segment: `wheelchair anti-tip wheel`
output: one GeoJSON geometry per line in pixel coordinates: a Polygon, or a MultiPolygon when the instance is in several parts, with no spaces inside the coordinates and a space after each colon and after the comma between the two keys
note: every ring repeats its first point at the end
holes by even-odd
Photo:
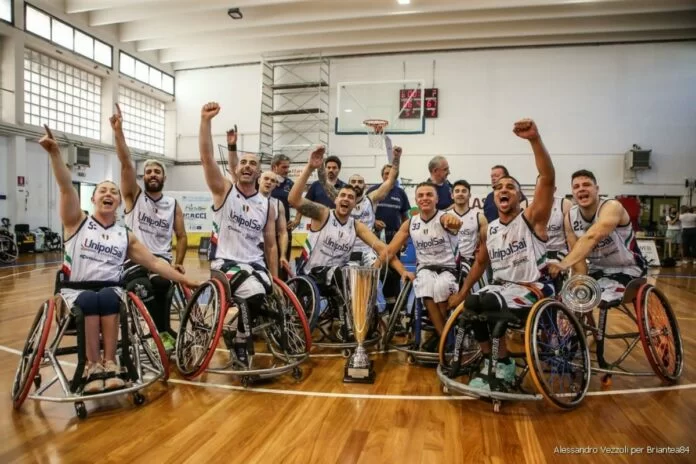
{"type": "Polygon", "coordinates": [[[207,281],[194,292],[184,311],[176,343],[176,361],[179,371],[188,379],[195,378],[204,372],[213,356],[222,332],[224,318],[227,312],[227,302],[223,283],[216,279],[212,279],[207,281]]]}
{"type": "Polygon", "coordinates": [[[316,327],[320,309],[320,300],[318,287],[311,277],[303,276],[298,276],[288,280],[287,285],[295,296],[304,312],[308,324],[310,329],[310,334],[316,327]]]}
{"type": "Polygon", "coordinates": [[[44,353],[54,314],[55,303],[52,298],[43,303],[35,317],[30,330],[22,352],[20,362],[15,375],[12,390],[13,405],[15,409],[19,409],[28,395],[32,385],[36,383],[36,380],[44,353]]]}
{"type": "Polygon", "coordinates": [[[560,302],[547,298],[536,303],[530,311],[525,328],[525,344],[526,358],[532,380],[537,389],[548,402],[561,409],[567,410],[577,407],[582,401],[589,387],[591,370],[590,365],[590,357],[583,328],[569,309],[560,302]]]}
{"type": "Polygon", "coordinates": [[[168,380],[170,372],[167,354],[153,321],[147,310],[141,300],[132,292],[128,292],[127,297],[128,304],[127,307],[130,317],[129,335],[131,338],[131,349],[144,349],[147,360],[150,362],[152,368],[157,372],[162,371],[164,381],[168,380]],[[139,339],[144,342],[139,345],[138,340],[139,339]]]}
{"type": "Polygon", "coordinates": [[[634,301],[641,342],[648,360],[654,372],[662,381],[672,384],[676,382],[681,375],[683,364],[683,349],[681,337],[676,317],[670,304],[664,294],[651,284],[644,284],[640,288],[634,301]]]}
{"type": "Polygon", "coordinates": [[[455,378],[462,374],[463,369],[477,361],[481,356],[481,349],[474,337],[472,326],[465,321],[464,312],[465,309],[464,304],[460,304],[447,320],[443,330],[443,335],[440,340],[438,351],[440,365],[446,368],[447,375],[451,378],[455,378]]]}

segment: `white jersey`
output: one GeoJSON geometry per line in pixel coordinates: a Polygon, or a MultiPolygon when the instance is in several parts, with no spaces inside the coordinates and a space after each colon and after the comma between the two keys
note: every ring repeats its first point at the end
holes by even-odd
{"type": "Polygon", "coordinates": [[[498,218],[489,224],[486,244],[493,274],[493,281],[503,282],[524,283],[536,282],[544,278],[547,263],[546,248],[546,242],[537,237],[527,220],[522,212],[508,224],[503,224],[498,218]]]}
{"type": "Polygon", "coordinates": [[[452,269],[456,269],[457,265],[458,247],[458,239],[456,234],[452,234],[441,225],[441,217],[447,213],[443,211],[438,211],[430,220],[424,221],[420,214],[412,217],[409,223],[409,234],[416,251],[417,269],[419,270],[426,266],[438,266],[452,269]]]}
{"type": "Polygon", "coordinates": [[[564,198],[556,197],[555,196],[552,209],[547,226],[547,232],[548,238],[546,245],[548,251],[557,252],[564,254],[568,253],[564,224],[564,217],[562,207],[564,198]]]}
{"type": "MultiPolygon", "coordinates": [[[[370,198],[365,195],[362,200],[356,204],[351,213],[351,217],[356,221],[361,223],[368,227],[369,230],[374,231],[374,228],[376,219],[374,206],[370,198]]],[[[361,240],[362,239],[357,238],[352,251],[359,252],[372,252],[372,247],[361,240]]]]}
{"type": "MultiPolygon", "coordinates": [[[[638,277],[643,275],[647,268],[636,242],[632,226],[630,221],[626,224],[617,226],[615,230],[597,244],[587,257],[589,261],[589,273],[601,271],[605,274],[615,274],[620,273],[638,277]]],[[[582,237],[597,220],[601,209],[607,200],[601,199],[594,217],[588,220],[583,217],[578,206],[574,206],[570,209],[569,216],[571,225],[575,234],[578,238],[582,237]]]]}
{"type": "Polygon", "coordinates": [[[120,282],[123,266],[127,256],[128,242],[128,232],[126,227],[115,223],[106,228],[90,215],[82,223],[74,235],[65,241],[65,249],[62,270],[68,281],[77,282],[91,281],[108,282],[120,282]]]}
{"type": "Polygon", "coordinates": [[[136,198],[132,209],[125,213],[125,224],[133,233],[138,240],[142,242],[149,251],[155,255],[162,257],[170,261],[172,260],[171,245],[176,207],[176,201],[173,197],[163,196],[158,200],[153,199],[141,190],[136,198]]]}
{"type": "Polygon", "coordinates": [[[217,210],[213,209],[213,224],[214,230],[211,238],[210,259],[212,269],[219,269],[225,259],[244,264],[257,263],[265,267],[264,254],[264,243],[263,232],[269,216],[269,200],[257,192],[247,197],[234,186],[230,188],[221,207],[217,210]]]}
{"type": "Polygon", "coordinates": [[[479,241],[479,230],[480,224],[478,211],[470,208],[467,212],[462,215],[460,215],[453,209],[447,211],[447,213],[462,221],[462,224],[458,233],[458,247],[460,257],[467,260],[472,260],[479,241]]]}
{"type": "Polygon", "coordinates": [[[303,249],[303,257],[305,261],[303,270],[306,274],[314,268],[324,266],[328,267],[344,266],[349,262],[350,256],[357,238],[355,227],[355,219],[349,216],[345,223],[341,223],[335,214],[335,210],[331,210],[326,221],[318,231],[310,231],[307,236],[303,249]]]}

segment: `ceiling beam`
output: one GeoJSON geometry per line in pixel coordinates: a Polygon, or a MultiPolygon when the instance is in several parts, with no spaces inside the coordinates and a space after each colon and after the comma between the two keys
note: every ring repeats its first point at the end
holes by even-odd
{"type": "Polygon", "coordinates": [[[691,0],[666,0],[657,6],[653,0],[644,0],[623,4],[571,4],[542,7],[519,8],[500,11],[483,10],[468,12],[431,13],[420,15],[367,18],[360,21],[348,20],[290,24],[282,27],[272,26],[265,26],[205,34],[181,34],[174,38],[145,40],[137,42],[136,47],[138,51],[147,51],[183,47],[213,47],[223,43],[233,43],[239,39],[296,36],[312,34],[333,34],[352,31],[367,31],[373,29],[408,29],[424,26],[441,26],[455,24],[471,24],[491,22],[565,18],[595,16],[601,15],[605,16],[631,14],[639,14],[696,10],[696,3],[691,0]]]}
{"type": "Polygon", "coordinates": [[[501,37],[513,37],[642,31],[696,28],[696,12],[689,13],[664,13],[656,14],[557,19],[548,21],[534,20],[466,25],[426,26],[402,31],[398,34],[391,30],[376,30],[328,34],[312,34],[290,38],[240,39],[226,46],[221,44],[203,49],[199,47],[184,47],[162,50],[159,54],[160,61],[166,63],[191,60],[198,58],[226,56],[231,50],[248,54],[280,51],[354,46],[359,47],[373,44],[421,41],[432,41],[474,39],[493,39],[501,37]]]}
{"type": "Polygon", "coordinates": [[[125,7],[131,5],[149,3],[156,3],[163,0],[65,0],[65,12],[69,14],[78,13],[121,7],[125,7]]]}

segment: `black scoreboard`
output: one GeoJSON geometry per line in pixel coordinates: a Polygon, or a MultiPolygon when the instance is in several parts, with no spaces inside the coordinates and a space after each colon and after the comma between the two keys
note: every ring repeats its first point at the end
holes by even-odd
{"type": "Polygon", "coordinates": [[[403,108],[399,116],[400,119],[421,119],[421,103],[425,106],[424,118],[438,118],[438,103],[439,91],[435,88],[424,89],[424,96],[421,101],[421,89],[401,89],[399,97],[400,101],[400,108],[403,108]]]}

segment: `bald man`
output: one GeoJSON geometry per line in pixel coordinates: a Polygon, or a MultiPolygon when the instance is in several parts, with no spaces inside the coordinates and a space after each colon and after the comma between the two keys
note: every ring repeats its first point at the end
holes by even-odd
{"type": "Polygon", "coordinates": [[[452,197],[453,187],[447,178],[450,174],[450,170],[448,162],[446,158],[438,155],[432,158],[428,164],[428,168],[430,175],[428,181],[435,186],[438,200],[437,199],[436,209],[441,210],[446,210],[452,205],[453,201],[452,197]]]}

